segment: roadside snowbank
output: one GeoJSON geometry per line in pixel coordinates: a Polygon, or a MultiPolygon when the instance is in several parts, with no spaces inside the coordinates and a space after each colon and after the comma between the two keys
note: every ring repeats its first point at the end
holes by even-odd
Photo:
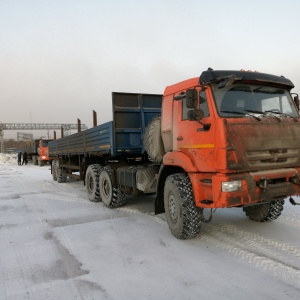
{"type": "Polygon", "coordinates": [[[0,162],[5,163],[11,163],[9,164],[16,163],[17,161],[17,155],[15,154],[6,154],[0,153],[0,162]]]}

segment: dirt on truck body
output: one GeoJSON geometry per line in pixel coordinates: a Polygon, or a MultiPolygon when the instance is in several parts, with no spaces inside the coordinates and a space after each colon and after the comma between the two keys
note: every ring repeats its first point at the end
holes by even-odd
{"type": "MultiPolygon", "coordinates": [[[[202,224],[211,220],[212,212],[209,220],[204,219],[203,211],[206,207],[212,211],[217,208],[241,207],[251,220],[262,222],[274,220],[279,217],[283,208],[285,198],[300,194],[300,134],[299,101],[297,94],[293,99],[290,91],[295,86],[289,79],[279,76],[255,72],[235,71],[216,71],[209,69],[196,78],[189,79],[166,88],[162,98],[158,95],[121,94],[113,93],[113,121],[86,131],[86,136],[94,134],[87,141],[97,144],[96,151],[82,148],[86,142],[79,143],[83,133],[49,143],[49,154],[52,161],[53,179],[60,181],[68,176],[72,177],[72,171],[80,171],[80,178],[85,179],[89,200],[94,201],[102,201],[108,208],[118,207],[126,202],[125,195],[156,192],[155,213],[165,213],[170,230],[175,237],[183,239],[193,237],[199,234],[202,224]],[[61,145],[73,139],[76,150],[61,145]],[[104,129],[109,125],[110,130],[104,129]]],[[[290,198],[291,203],[296,204],[294,200],[290,198]]]]}

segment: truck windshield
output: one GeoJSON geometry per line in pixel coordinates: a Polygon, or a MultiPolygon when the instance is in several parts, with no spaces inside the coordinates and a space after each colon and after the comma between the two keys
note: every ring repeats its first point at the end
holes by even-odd
{"type": "Polygon", "coordinates": [[[47,147],[48,145],[48,141],[42,141],[42,147],[47,147]]]}
{"type": "Polygon", "coordinates": [[[228,87],[220,89],[217,88],[217,84],[212,84],[212,88],[219,115],[222,117],[244,117],[255,114],[269,115],[271,114],[286,117],[300,117],[295,107],[292,99],[288,91],[280,88],[266,86],[256,85],[234,84],[228,87]]]}

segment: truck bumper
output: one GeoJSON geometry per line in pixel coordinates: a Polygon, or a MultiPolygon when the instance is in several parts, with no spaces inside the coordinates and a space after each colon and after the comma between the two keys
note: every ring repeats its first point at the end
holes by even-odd
{"type": "Polygon", "coordinates": [[[236,174],[229,174],[193,173],[189,174],[193,187],[196,206],[206,208],[221,208],[230,207],[251,205],[263,202],[268,202],[275,199],[282,199],[291,196],[300,194],[300,168],[290,168],[286,169],[282,169],[236,174]],[[222,191],[222,182],[240,182],[241,184],[237,191],[222,191]]]}

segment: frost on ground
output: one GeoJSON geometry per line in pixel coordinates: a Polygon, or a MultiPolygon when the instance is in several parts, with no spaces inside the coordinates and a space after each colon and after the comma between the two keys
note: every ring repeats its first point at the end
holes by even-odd
{"type": "Polygon", "coordinates": [[[211,223],[203,225],[200,236],[190,240],[178,240],[171,235],[163,214],[154,216],[153,211],[154,196],[145,196],[137,198],[128,198],[125,206],[118,209],[108,209],[101,203],[92,203],[88,199],[82,182],[70,181],[60,184],[53,180],[48,166],[41,167],[30,165],[18,166],[16,158],[0,154],[0,299],[50,299],[131,299],[176,299],[180,300],[187,299],[299,299],[300,289],[300,209],[286,202],[284,210],[278,220],[268,223],[258,223],[250,221],[240,208],[217,210],[211,223]]]}
{"type": "Polygon", "coordinates": [[[16,163],[17,159],[17,155],[15,154],[6,154],[0,153],[0,163],[16,163]]]}

